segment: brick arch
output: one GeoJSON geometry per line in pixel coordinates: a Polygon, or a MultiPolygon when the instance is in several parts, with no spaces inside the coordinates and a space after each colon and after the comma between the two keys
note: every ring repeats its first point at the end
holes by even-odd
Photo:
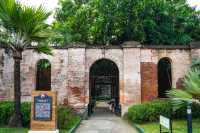
{"type": "Polygon", "coordinates": [[[157,66],[159,62],[159,61],[163,59],[167,59],[170,63],[171,64],[171,68],[172,72],[171,71],[172,77],[173,80],[173,66],[174,64],[173,57],[167,56],[163,56],[159,58],[157,62],[157,66]]]}
{"type": "Polygon", "coordinates": [[[94,61],[89,63],[91,64],[88,65],[89,71],[91,67],[98,61],[103,60],[107,60],[113,62],[117,67],[119,72],[119,65],[116,60],[115,62],[113,59],[109,58],[97,58],[96,60],[92,60],[94,61]]]}
{"type": "MultiPolygon", "coordinates": [[[[51,57],[48,57],[48,55],[42,55],[44,54],[39,55],[35,53],[33,54],[34,58],[37,58],[31,62],[32,66],[31,68],[33,69],[31,70],[33,75],[34,75],[33,80],[32,78],[33,86],[32,90],[35,90],[36,88],[37,73],[37,65],[40,60],[48,60],[48,61],[51,65],[51,81],[52,79],[52,73],[54,69],[54,64],[51,57]]],[[[52,84],[52,81],[51,82],[52,84]]]]}
{"type": "Polygon", "coordinates": [[[115,50],[106,49],[108,50],[98,49],[87,49],[86,54],[86,63],[85,67],[86,75],[86,81],[85,88],[86,102],[88,105],[89,101],[89,71],[92,65],[98,60],[105,59],[110,60],[116,64],[119,70],[119,81],[120,97],[120,104],[123,104],[124,100],[124,90],[123,73],[123,51],[121,50],[115,50]],[[114,55],[116,56],[113,56],[114,55]]]}
{"type": "Polygon", "coordinates": [[[175,56],[169,55],[167,54],[164,56],[159,57],[156,63],[158,66],[158,64],[160,60],[166,58],[164,59],[168,59],[171,64],[171,72],[172,82],[172,86],[176,87],[174,86],[176,86],[176,82],[174,82],[175,80],[175,72],[174,74],[175,69],[174,69],[176,65],[176,61],[177,63],[176,59],[177,60],[175,56]]]}
{"type": "Polygon", "coordinates": [[[43,60],[47,60],[51,65],[51,69],[53,65],[53,64],[50,59],[41,57],[39,57],[34,63],[35,70],[37,70],[37,65],[39,62],[39,61],[43,60]]]}
{"type": "Polygon", "coordinates": [[[169,91],[172,87],[172,59],[168,57],[164,57],[160,58],[157,64],[157,75],[158,79],[157,77],[158,82],[157,80],[158,84],[158,97],[163,98],[167,97],[166,96],[166,94],[165,94],[168,89],[169,91]],[[170,67],[169,70],[165,67],[167,66],[161,66],[165,64],[164,63],[170,67]],[[159,67],[163,68],[159,71],[159,67]],[[163,77],[164,74],[164,79],[163,77]]]}
{"type": "MultiPolygon", "coordinates": [[[[94,107],[93,103],[94,99],[96,102],[96,97],[100,96],[105,96],[110,98],[110,100],[113,99],[115,100],[115,108],[119,108],[120,89],[119,88],[119,69],[116,63],[109,59],[103,58],[97,60],[90,66],[89,71],[89,106],[88,111],[89,115],[92,111],[93,106],[94,107]],[[100,95],[96,92],[99,92],[100,90],[100,95]],[[105,88],[106,86],[106,90],[105,88]],[[109,69],[106,69],[107,68],[109,69]]],[[[115,111],[117,111],[116,109],[115,111]]]]}
{"type": "Polygon", "coordinates": [[[44,59],[39,59],[36,64],[36,72],[35,70],[36,77],[35,75],[36,80],[35,85],[36,83],[35,87],[36,86],[35,88],[36,90],[47,91],[51,90],[51,75],[52,69],[51,62],[47,59],[42,58],[44,59]],[[47,65],[49,64],[49,66],[39,66],[40,65],[43,63],[48,63],[47,65]],[[39,68],[40,67],[42,68],[39,68]]]}
{"type": "Polygon", "coordinates": [[[172,58],[167,56],[162,56],[164,57],[160,57],[157,63],[158,64],[160,60],[166,59],[167,60],[172,64],[173,64],[173,62],[172,58]]]}

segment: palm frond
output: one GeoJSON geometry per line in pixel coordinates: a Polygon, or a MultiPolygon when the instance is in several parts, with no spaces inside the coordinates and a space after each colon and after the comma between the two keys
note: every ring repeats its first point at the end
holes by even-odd
{"type": "Polygon", "coordinates": [[[197,95],[195,96],[200,96],[200,78],[198,73],[196,72],[198,71],[189,71],[185,78],[184,84],[185,82],[185,87],[186,91],[194,96],[197,95]]]}
{"type": "Polygon", "coordinates": [[[183,90],[173,89],[172,90],[167,92],[168,97],[171,98],[172,103],[174,108],[172,109],[176,110],[182,107],[182,105],[183,107],[186,102],[187,104],[187,102],[192,100],[192,95],[189,93],[183,90]]]}
{"type": "Polygon", "coordinates": [[[36,49],[34,50],[39,53],[43,53],[49,55],[53,55],[52,49],[53,48],[49,47],[48,43],[43,43],[45,42],[38,44],[36,49]]]}
{"type": "Polygon", "coordinates": [[[195,71],[200,75],[200,58],[198,57],[196,57],[192,59],[192,62],[191,69],[195,71]]]}
{"type": "Polygon", "coordinates": [[[186,103],[195,103],[200,104],[200,77],[198,72],[194,70],[190,70],[185,77],[184,82],[184,88],[182,90],[178,89],[173,89],[167,92],[168,97],[171,98],[173,106],[175,110],[180,108],[181,107],[186,103]]]}
{"type": "Polygon", "coordinates": [[[44,8],[41,6],[37,8],[24,6],[14,0],[1,0],[0,3],[0,18],[1,26],[7,30],[3,31],[10,37],[8,44],[11,44],[16,48],[24,49],[29,46],[34,42],[41,43],[39,42],[45,41],[53,36],[53,31],[50,31],[49,27],[50,26],[45,23],[47,19],[50,15],[51,14],[50,12],[46,12],[44,8]]]}

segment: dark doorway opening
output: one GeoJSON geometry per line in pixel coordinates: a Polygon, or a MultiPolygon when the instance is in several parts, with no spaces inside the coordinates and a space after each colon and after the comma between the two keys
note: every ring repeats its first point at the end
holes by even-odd
{"type": "MultiPolygon", "coordinates": [[[[88,108],[88,114],[89,116],[94,113],[95,113],[95,110],[97,107],[98,102],[102,102],[102,101],[107,104],[110,105],[110,111],[118,115],[122,114],[121,113],[121,109],[119,103],[119,71],[117,66],[114,62],[107,59],[102,59],[97,61],[91,66],[90,71],[89,85],[90,93],[90,98],[88,108]]],[[[107,110],[109,111],[108,107],[107,110]]]]}
{"type": "Polygon", "coordinates": [[[165,57],[161,59],[160,60],[158,63],[158,94],[159,98],[167,98],[166,93],[166,92],[172,88],[172,81],[171,66],[171,60],[169,58],[165,57]]]}
{"type": "Polygon", "coordinates": [[[51,90],[51,65],[49,61],[45,59],[42,59],[38,61],[37,65],[37,69],[36,82],[36,90],[43,91],[47,91],[51,90]]]}

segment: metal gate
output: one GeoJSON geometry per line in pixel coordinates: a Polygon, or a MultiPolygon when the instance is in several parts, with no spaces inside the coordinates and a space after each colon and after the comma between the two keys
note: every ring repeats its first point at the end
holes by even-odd
{"type": "Polygon", "coordinates": [[[95,107],[96,101],[101,100],[108,101],[114,99],[115,103],[115,113],[120,112],[119,105],[119,72],[117,66],[112,61],[104,59],[98,61],[94,64],[93,65],[90,70],[90,87],[90,100],[88,108],[88,115],[90,116],[93,112],[93,108],[95,107]]]}

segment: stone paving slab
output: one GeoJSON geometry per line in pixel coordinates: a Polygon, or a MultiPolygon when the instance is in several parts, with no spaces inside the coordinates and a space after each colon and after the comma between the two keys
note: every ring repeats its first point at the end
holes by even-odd
{"type": "Polygon", "coordinates": [[[120,117],[116,116],[109,111],[108,108],[102,107],[104,108],[98,107],[100,108],[97,108],[94,114],[87,120],[83,120],[76,132],[77,133],[138,133],[133,127],[123,120],[120,117]]]}
{"type": "Polygon", "coordinates": [[[113,117],[103,117],[99,118],[95,117],[92,117],[88,120],[83,120],[80,126],[77,130],[76,133],[137,133],[137,131],[131,126],[120,118],[120,117],[115,116],[113,117]]]}

